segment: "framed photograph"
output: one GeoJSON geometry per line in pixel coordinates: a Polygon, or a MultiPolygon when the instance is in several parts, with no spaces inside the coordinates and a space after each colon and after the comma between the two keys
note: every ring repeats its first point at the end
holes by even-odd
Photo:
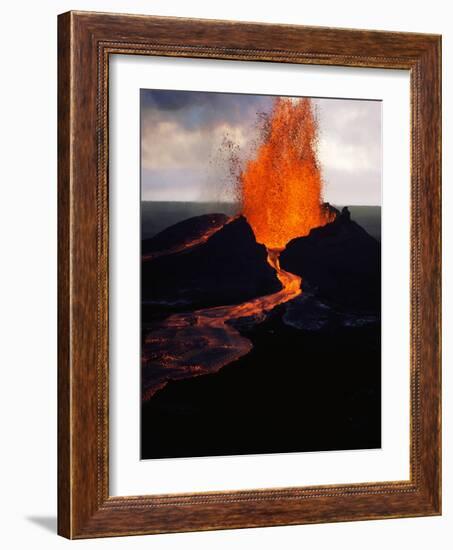
{"type": "Polygon", "coordinates": [[[79,12],[59,15],[58,195],[59,211],[59,404],[58,531],[67,538],[80,538],[436,515],[441,514],[440,243],[441,177],[441,38],[435,35],[79,12]]]}

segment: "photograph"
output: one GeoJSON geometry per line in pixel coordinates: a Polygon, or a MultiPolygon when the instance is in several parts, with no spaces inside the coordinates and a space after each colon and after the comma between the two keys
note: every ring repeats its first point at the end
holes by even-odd
{"type": "Polygon", "coordinates": [[[141,305],[141,418],[141,459],[151,459],[375,449],[381,449],[381,223],[382,193],[382,101],[362,98],[295,97],[162,89],[140,89],[141,305]]]}
{"type": "Polygon", "coordinates": [[[453,437],[453,374],[453,339],[448,337],[453,320],[453,217],[447,209],[453,197],[453,161],[442,151],[453,144],[453,109],[441,109],[453,91],[453,27],[448,2],[407,3],[384,0],[376,4],[322,0],[318,2],[221,2],[61,0],[27,2],[4,2],[0,133],[3,137],[1,235],[2,282],[1,409],[2,474],[1,489],[2,547],[6,550],[126,549],[131,550],[394,550],[452,550],[453,498],[453,437]]]}

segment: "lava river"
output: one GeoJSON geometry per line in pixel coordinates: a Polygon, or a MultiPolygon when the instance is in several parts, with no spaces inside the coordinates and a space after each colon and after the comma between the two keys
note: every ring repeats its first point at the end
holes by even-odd
{"type": "Polygon", "coordinates": [[[240,334],[229,322],[240,318],[253,317],[259,322],[265,318],[265,314],[277,306],[286,302],[301,294],[301,277],[281,269],[279,262],[280,250],[268,250],[268,262],[275,270],[278,278],[282,285],[282,289],[276,293],[263,296],[240,304],[207,308],[189,312],[171,315],[145,338],[143,349],[142,396],[146,401],[158,390],[165,386],[169,379],[176,380],[216,372],[226,365],[247,354],[253,347],[251,342],[240,334]]]}

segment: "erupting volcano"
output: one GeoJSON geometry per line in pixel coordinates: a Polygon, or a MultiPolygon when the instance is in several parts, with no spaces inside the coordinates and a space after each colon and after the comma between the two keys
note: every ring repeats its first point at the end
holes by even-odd
{"type": "Polygon", "coordinates": [[[347,207],[335,208],[323,200],[323,174],[328,180],[331,194],[332,173],[322,169],[318,156],[318,119],[326,133],[326,117],[319,99],[185,92],[153,91],[148,98],[152,131],[141,153],[149,151],[149,172],[154,178],[156,164],[165,166],[167,177],[155,177],[156,194],[160,189],[160,198],[142,202],[141,309],[141,458],[157,458],[367,448],[380,446],[380,243],[355,221],[355,212],[347,207]],[[207,178],[214,188],[226,184],[227,194],[216,202],[202,192],[185,204],[182,199],[189,188],[203,188],[199,175],[207,172],[208,149],[217,138],[219,159],[227,178],[207,178]],[[204,172],[197,169],[197,162],[203,162],[204,172]],[[162,143],[154,138],[161,131],[162,143]]]}
{"type": "MultiPolygon", "coordinates": [[[[200,309],[186,313],[171,315],[161,326],[145,339],[144,354],[148,372],[154,373],[143,386],[143,398],[148,399],[171,378],[176,379],[217,371],[225,365],[249,352],[252,346],[230,323],[236,320],[248,317],[260,318],[274,308],[295,298],[301,294],[302,277],[280,268],[280,254],[291,239],[308,235],[313,228],[322,226],[333,220],[336,215],[321,203],[322,179],[316,156],[317,125],[309,99],[294,100],[278,97],[263,130],[263,140],[254,159],[247,162],[239,178],[243,214],[252,230],[257,243],[266,247],[268,264],[273,269],[282,289],[241,303],[200,309]],[[165,365],[165,369],[159,369],[159,365],[165,365]],[[178,341],[174,341],[177,330],[178,341]]],[[[181,246],[143,257],[144,261],[170,254],[174,255],[198,247],[231,222],[231,218],[213,227],[207,227],[205,232],[181,246]]]]}
{"type": "Polygon", "coordinates": [[[311,229],[324,225],[333,220],[333,215],[322,205],[322,181],[320,168],[316,157],[317,127],[310,98],[295,100],[287,98],[277,98],[269,118],[264,128],[264,140],[258,150],[256,157],[248,162],[240,177],[243,212],[253,230],[258,242],[263,244],[269,249],[282,250],[291,239],[308,235],[311,229]]]}

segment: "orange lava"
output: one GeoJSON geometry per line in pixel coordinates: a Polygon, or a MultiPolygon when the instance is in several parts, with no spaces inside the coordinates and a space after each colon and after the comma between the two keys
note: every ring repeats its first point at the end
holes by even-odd
{"type": "Polygon", "coordinates": [[[320,170],[316,155],[317,124],[314,116],[310,99],[301,99],[277,98],[270,116],[265,138],[258,150],[256,157],[248,162],[240,177],[243,212],[252,228],[258,242],[265,245],[268,249],[284,249],[287,243],[294,238],[308,235],[312,228],[322,226],[331,221],[333,216],[322,204],[322,182],[320,170]]]}
{"type": "Polygon", "coordinates": [[[286,302],[301,294],[301,277],[292,273],[286,271],[281,268],[279,262],[279,257],[281,250],[270,250],[268,253],[268,262],[276,271],[277,276],[282,285],[283,289],[275,293],[262,296],[237,305],[224,306],[220,306],[197,311],[198,321],[206,325],[215,326],[228,321],[250,316],[258,316],[271,310],[278,305],[286,302]]]}
{"type": "Polygon", "coordinates": [[[207,229],[205,233],[194,239],[168,249],[162,250],[142,255],[142,261],[148,261],[153,260],[160,257],[178,253],[195,247],[206,242],[210,237],[221,229],[227,224],[236,219],[236,216],[233,216],[224,223],[207,229]]]}
{"type": "Polygon", "coordinates": [[[278,303],[283,303],[301,294],[301,284],[302,280],[300,276],[284,270],[281,267],[279,257],[282,250],[278,249],[268,250],[268,263],[275,269],[277,277],[282,285],[285,297],[278,303]]]}
{"type": "Polygon", "coordinates": [[[277,292],[259,297],[239,304],[213,307],[171,315],[145,339],[142,360],[144,376],[142,391],[142,400],[147,401],[158,391],[164,387],[169,379],[177,380],[217,372],[224,366],[240,358],[250,352],[253,346],[249,339],[244,337],[229,321],[253,316],[257,322],[263,320],[266,314],[278,305],[285,303],[301,294],[301,277],[281,269],[279,262],[280,250],[268,250],[268,263],[274,268],[283,288],[277,292]],[[151,370],[151,376],[147,375],[147,369],[151,370]]]}

